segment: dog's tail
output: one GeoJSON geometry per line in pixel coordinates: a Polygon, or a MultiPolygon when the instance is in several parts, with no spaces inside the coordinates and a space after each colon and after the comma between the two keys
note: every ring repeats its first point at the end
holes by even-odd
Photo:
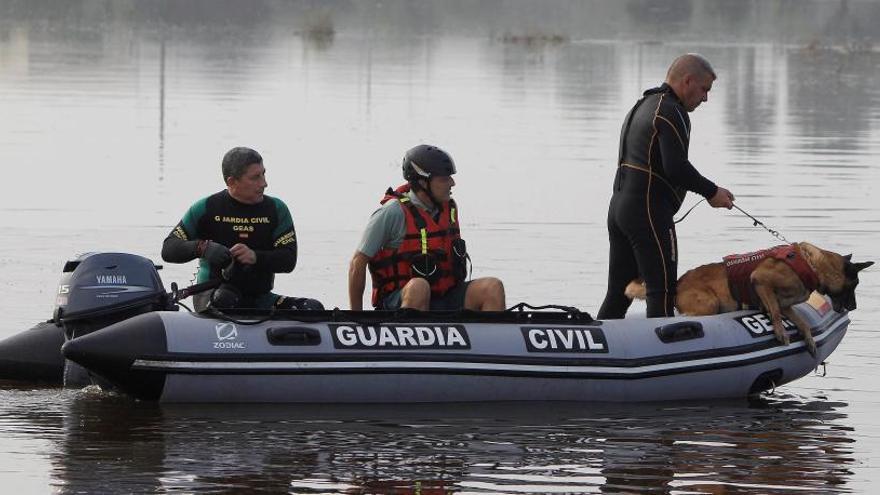
{"type": "Polygon", "coordinates": [[[640,278],[632,280],[626,287],[624,292],[627,297],[631,299],[639,299],[643,300],[646,299],[646,290],[644,280],[640,278]]]}

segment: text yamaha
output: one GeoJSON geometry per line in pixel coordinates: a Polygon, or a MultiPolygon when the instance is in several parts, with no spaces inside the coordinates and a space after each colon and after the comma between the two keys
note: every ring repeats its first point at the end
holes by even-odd
{"type": "Polygon", "coordinates": [[[107,285],[107,284],[116,285],[123,285],[127,284],[126,275],[97,275],[96,278],[98,284],[102,284],[107,285]]]}

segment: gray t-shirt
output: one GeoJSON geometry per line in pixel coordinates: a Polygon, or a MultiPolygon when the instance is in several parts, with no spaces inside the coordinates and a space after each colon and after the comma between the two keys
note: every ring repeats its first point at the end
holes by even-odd
{"type": "MultiPolygon", "coordinates": [[[[357,250],[370,258],[383,248],[395,249],[399,247],[405,235],[406,227],[406,217],[398,200],[394,199],[387,202],[374,212],[368,222],[357,250]]],[[[438,210],[423,203],[414,192],[410,191],[405,194],[415,206],[424,210],[432,215],[436,215],[438,210]]]]}

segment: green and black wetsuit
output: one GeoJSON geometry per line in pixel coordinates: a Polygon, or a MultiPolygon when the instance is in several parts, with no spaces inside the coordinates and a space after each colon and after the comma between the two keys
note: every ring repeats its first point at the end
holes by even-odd
{"type": "Polygon", "coordinates": [[[717,191],[717,186],[698,172],[687,158],[691,126],[687,112],[670,86],[664,85],[647,90],[627,115],[621,132],[619,160],[607,220],[610,244],[608,290],[597,317],[601,319],[623,318],[631,302],[624,294],[625,286],[638,276],[646,282],[647,317],[672,316],[673,312],[677,277],[677,244],[673,216],[679,209],[688,190],[710,199],[717,191]]]}
{"type": "MultiPolygon", "coordinates": [[[[258,307],[265,308],[277,305],[288,299],[272,293],[275,273],[289,273],[295,268],[297,261],[297,241],[292,217],[286,205],[279,199],[267,195],[259,204],[244,204],[233,198],[224,190],[195,202],[164,241],[162,251],[163,260],[174,263],[184,263],[197,258],[197,245],[200,240],[211,240],[229,248],[238,243],[244,244],[256,252],[256,263],[245,270],[237,270],[227,282],[242,295],[239,307],[258,307]]],[[[223,267],[210,265],[205,259],[201,259],[197,279],[199,283],[220,278],[223,267]]],[[[205,306],[207,298],[196,298],[196,306],[205,306]]]]}

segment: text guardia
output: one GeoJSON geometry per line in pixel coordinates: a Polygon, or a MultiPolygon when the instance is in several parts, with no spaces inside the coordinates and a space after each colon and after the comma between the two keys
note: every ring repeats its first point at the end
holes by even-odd
{"type": "Polygon", "coordinates": [[[392,325],[363,326],[359,325],[331,325],[335,349],[366,349],[389,350],[424,349],[471,349],[468,335],[463,325],[416,325],[410,326],[392,325]]]}

